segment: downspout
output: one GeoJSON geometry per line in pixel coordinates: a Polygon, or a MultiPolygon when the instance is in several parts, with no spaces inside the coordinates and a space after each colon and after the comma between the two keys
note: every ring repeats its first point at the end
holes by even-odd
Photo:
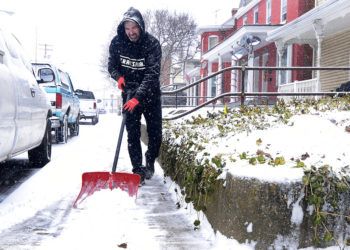
{"type": "MultiPolygon", "coordinates": [[[[221,93],[222,95],[222,85],[223,73],[218,75],[217,74],[216,87],[216,96],[220,95],[221,93]]],[[[218,70],[219,72],[222,68],[222,58],[220,54],[218,54],[218,70]]],[[[223,103],[223,101],[222,100],[218,100],[218,103],[223,103]]]]}
{"type": "MultiPolygon", "coordinates": [[[[231,92],[237,92],[238,90],[237,85],[238,87],[238,82],[237,84],[238,79],[237,78],[238,70],[232,70],[231,73],[231,84],[230,88],[231,92]]],[[[231,62],[231,66],[237,66],[237,60],[232,51],[231,62]]],[[[235,102],[237,101],[237,97],[231,97],[230,103],[231,102],[235,102]]]]}
{"type": "MultiPolygon", "coordinates": [[[[211,77],[210,79],[207,80],[207,92],[206,96],[209,98],[205,98],[205,102],[206,101],[213,99],[211,98],[212,94],[212,85],[213,81],[211,77]]],[[[212,61],[208,61],[208,76],[212,74],[212,69],[213,65],[212,61]]]]}
{"type": "MultiPolygon", "coordinates": [[[[317,43],[317,54],[316,67],[320,67],[321,65],[321,57],[322,47],[321,47],[324,36],[324,26],[322,22],[322,19],[315,19],[313,23],[313,27],[316,35],[317,43]]],[[[316,92],[319,92],[321,89],[320,74],[320,70],[317,70],[316,73],[317,83],[316,88],[316,92]]]]}

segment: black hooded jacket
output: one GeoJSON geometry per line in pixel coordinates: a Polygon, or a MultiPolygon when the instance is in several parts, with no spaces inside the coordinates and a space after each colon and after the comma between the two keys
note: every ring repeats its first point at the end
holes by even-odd
{"type": "Polygon", "coordinates": [[[138,99],[141,104],[146,104],[152,102],[152,100],[160,98],[160,84],[159,80],[161,63],[161,47],[159,41],[152,35],[145,31],[145,26],[143,18],[140,12],[136,9],[131,7],[124,15],[122,20],[118,26],[117,30],[117,34],[112,40],[109,49],[109,53],[108,70],[112,78],[116,80],[121,76],[124,76],[126,84],[125,89],[134,90],[134,97],[138,99]],[[140,39],[136,42],[131,42],[125,33],[124,22],[129,20],[134,21],[140,26],[141,30],[140,39]]]}

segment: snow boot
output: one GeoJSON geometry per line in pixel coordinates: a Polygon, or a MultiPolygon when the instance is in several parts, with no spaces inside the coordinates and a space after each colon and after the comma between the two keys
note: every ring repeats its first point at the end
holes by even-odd
{"type": "Polygon", "coordinates": [[[148,162],[146,163],[145,174],[145,178],[148,180],[152,178],[154,174],[154,163],[150,163],[148,162]]]}
{"type": "Polygon", "coordinates": [[[138,174],[140,177],[140,184],[141,186],[145,184],[145,167],[141,166],[143,167],[133,168],[132,172],[135,174],[138,174]]]}

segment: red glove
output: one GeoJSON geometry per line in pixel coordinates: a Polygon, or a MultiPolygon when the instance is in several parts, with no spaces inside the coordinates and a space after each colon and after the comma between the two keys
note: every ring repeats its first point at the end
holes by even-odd
{"type": "Polygon", "coordinates": [[[124,104],[123,109],[128,111],[131,112],[133,111],[135,107],[139,104],[139,101],[135,98],[133,98],[131,99],[124,104]]]}
{"type": "Polygon", "coordinates": [[[118,83],[118,87],[121,91],[122,90],[123,93],[125,85],[125,80],[123,76],[120,76],[117,81],[118,83]]]}

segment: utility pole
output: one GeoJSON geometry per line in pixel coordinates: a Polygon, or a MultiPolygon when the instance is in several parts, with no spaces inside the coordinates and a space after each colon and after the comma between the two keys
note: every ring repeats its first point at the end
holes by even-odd
{"type": "Polygon", "coordinates": [[[39,49],[42,50],[43,50],[43,55],[44,53],[43,58],[45,59],[49,59],[51,57],[51,53],[49,53],[53,51],[53,46],[52,44],[48,44],[44,43],[46,44],[39,44],[39,49]]]}
{"type": "Polygon", "coordinates": [[[214,9],[215,17],[215,24],[218,24],[218,12],[222,9],[216,9],[215,11],[214,9]]]}
{"type": "Polygon", "coordinates": [[[35,63],[39,62],[37,61],[38,47],[38,28],[36,25],[35,30],[35,63]]]}

